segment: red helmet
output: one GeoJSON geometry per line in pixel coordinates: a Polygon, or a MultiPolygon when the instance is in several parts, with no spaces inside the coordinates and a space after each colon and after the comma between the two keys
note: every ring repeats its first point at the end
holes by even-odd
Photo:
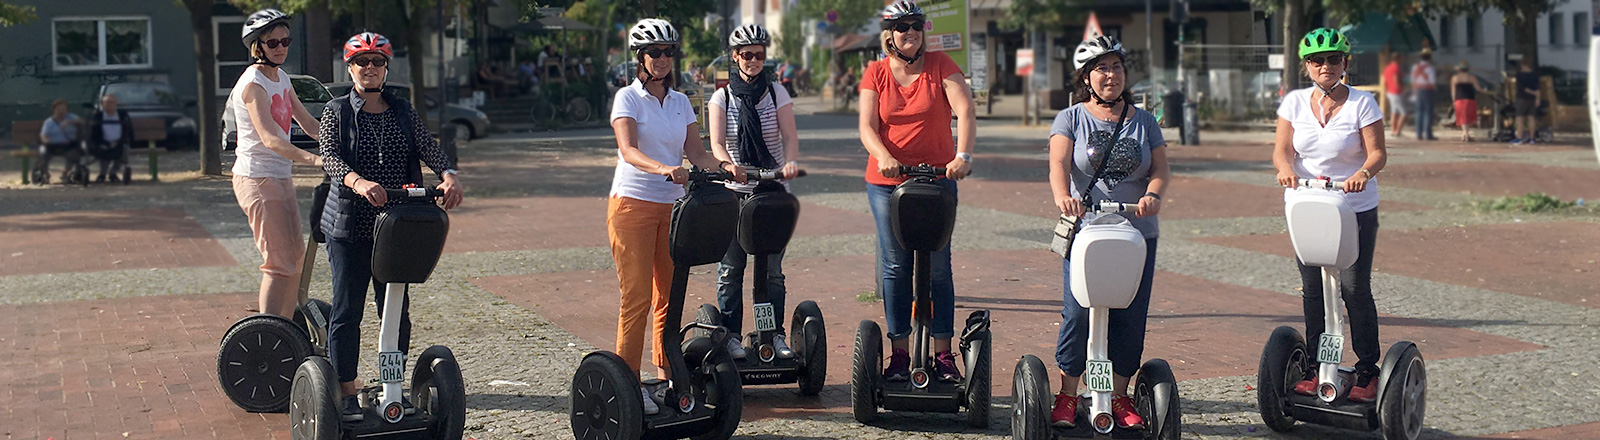
{"type": "Polygon", "coordinates": [[[344,45],[344,52],[343,59],[347,64],[355,57],[362,54],[371,53],[378,53],[389,59],[393,59],[393,49],[388,39],[380,34],[372,32],[364,32],[351,37],[344,45]]]}

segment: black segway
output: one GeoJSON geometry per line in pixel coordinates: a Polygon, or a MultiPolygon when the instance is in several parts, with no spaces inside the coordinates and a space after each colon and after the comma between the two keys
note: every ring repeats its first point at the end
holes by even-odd
{"type": "Polygon", "coordinates": [[[1177,440],[1181,433],[1181,414],[1177,385],[1169,364],[1161,359],[1151,359],[1142,365],[1135,379],[1132,395],[1136,412],[1146,421],[1142,430],[1116,428],[1111,414],[1114,374],[1108,355],[1108,323],[1110,310],[1127,308],[1136,297],[1147,257],[1146,244],[1143,234],[1122,217],[1111,213],[1133,211],[1138,205],[1105,201],[1085,206],[1088,212],[1102,215],[1086,214],[1072,244],[1070,263],[1071,293],[1079,304],[1089,308],[1088,358],[1083,380],[1089,391],[1084,397],[1088,405],[1080,405],[1073,428],[1056,427],[1051,424],[1052,401],[1049,378],[1044,362],[1032,355],[1024,355],[1015,367],[1013,388],[1016,402],[1012,417],[1012,437],[1017,440],[1049,440],[1058,436],[1085,438],[1097,437],[1177,440]]]}
{"type": "MultiPolygon", "coordinates": [[[[767,276],[770,255],[783,251],[793,234],[799,213],[799,201],[777,181],[782,173],[772,170],[747,172],[747,180],[761,182],[750,195],[741,202],[737,232],[739,245],[754,258],[752,301],[755,329],[745,339],[748,350],[758,355],[735,360],[744,385],[798,383],[801,395],[814,396],[820,392],[826,379],[827,349],[825,323],[819,307],[814,301],[804,301],[795,307],[791,316],[790,337],[798,342],[796,356],[784,358],[778,356],[772,342],[778,328],[773,304],[769,302],[767,276]]],[[[714,326],[721,326],[719,311],[715,305],[705,304],[699,308],[696,321],[714,326]]],[[[802,170],[797,176],[806,175],[802,170]]]]}
{"type": "Polygon", "coordinates": [[[326,241],[318,225],[329,189],[328,182],[316,186],[310,217],[311,232],[307,239],[298,290],[298,305],[292,320],[265,313],[259,313],[240,320],[227,331],[221,341],[217,358],[217,376],[223,391],[236,405],[250,412],[285,412],[288,407],[292,378],[296,369],[308,355],[325,356],[331,305],[320,299],[310,299],[308,293],[318,246],[326,241]]]}
{"type": "Polygon", "coordinates": [[[1291,238],[1298,258],[1305,264],[1322,267],[1325,326],[1315,354],[1311,354],[1303,336],[1291,326],[1281,326],[1274,330],[1263,350],[1259,366],[1257,387],[1258,407],[1265,424],[1275,431],[1290,431],[1297,421],[1363,431],[1382,430],[1383,438],[1391,440],[1414,440],[1420,435],[1425,414],[1426,382],[1425,363],[1417,346],[1410,341],[1400,341],[1391,346],[1382,358],[1375,402],[1366,403],[1350,401],[1347,397],[1354,384],[1354,368],[1340,366],[1344,350],[1343,303],[1339,286],[1339,272],[1356,262],[1358,251],[1358,230],[1354,211],[1346,200],[1337,193],[1344,183],[1325,179],[1316,180],[1298,179],[1298,189],[1286,199],[1286,214],[1291,238]],[[1314,364],[1317,369],[1318,384],[1315,396],[1302,395],[1292,390],[1314,364]]]}
{"type": "Polygon", "coordinates": [[[989,311],[983,310],[973,311],[969,316],[959,338],[959,350],[967,373],[960,382],[952,383],[932,379],[932,339],[928,329],[932,315],[931,292],[931,254],[947,246],[954,228],[957,208],[956,197],[934,181],[945,175],[945,168],[920,165],[915,167],[901,166],[900,173],[911,178],[897,186],[890,198],[890,211],[893,234],[901,247],[914,252],[914,301],[912,318],[910,380],[903,383],[886,383],[882,377],[883,335],[878,323],[870,320],[862,320],[857,330],[853,358],[851,393],[854,417],[860,423],[870,423],[875,419],[879,408],[898,411],[957,413],[966,408],[968,425],[977,428],[989,427],[991,342],[989,311]]]}
{"type": "MultiPolygon", "coordinates": [[[[654,389],[664,389],[665,397],[657,415],[644,414],[639,378],[621,357],[611,351],[599,350],[585,355],[574,375],[571,387],[570,423],[576,440],[617,440],[693,438],[703,440],[726,440],[734,434],[742,415],[742,394],[740,373],[726,350],[728,332],[725,328],[692,321],[679,331],[670,331],[662,336],[672,380],[651,380],[643,383],[654,389]],[[684,334],[695,329],[708,331],[709,336],[684,339],[684,334]]],[[[738,196],[715,181],[732,180],[730,173],[691,170],[685,196],[677,200],[673,208],[670,232],[670,253],[675,265],[665,328],[679,329],[690,267],[721,261],[734,237],[739,215],[738,196]]]]}
{"type": "Polygon", "coordinates": [[[409,284],[423,283],[427,280],[440,257],[448,234],[448,215],[432,201],[444,193],[436,189],[408,188],[387,190],[389,200],[405,200],[379,214],[374,224],[372,262],[372,277],[385,284],[385,300],[381,316],[378,367],[381,386],[362,390],[363,420],[355,422],[341,422],[339,405],[340,389],[335,369],[326,356],[309,356],[294,373],[289,412],[292,438],[299,440],[330,440],[342,438],[394,437],[457,440],[463,437],[465,416],[465,385],[452,352],[446,347],[437,345],[427,348],[418,359],[411,378],[409,405],[402,399],[406,356],[399,344],[402,310],[409,284]]]}

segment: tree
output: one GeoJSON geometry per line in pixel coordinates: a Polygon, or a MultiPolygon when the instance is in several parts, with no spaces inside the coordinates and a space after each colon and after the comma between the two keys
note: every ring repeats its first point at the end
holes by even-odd
{"type": "Polygon", "coordinates": [[[217,89],[217,79],[215,73],[216,52],[213,42],[212,8],[215,0],[179,0],[190,14],[190,20],[195,40],[195,63],[198,92],[197,97],[199,148],[201,155],[201,174],[211,176],[221,176],[220,108],[212,97],[217,89]]]}
{"type": "MultiPolygon", "coordinates": [[[[878,18],[877,12],[882,9],[882,2],[855,0],[799,0],[795,13],[806,19],[825,20],[828,12],[836,12],[838,20],[829,27],[829,32],[835,37],[853,32],[878,18]]],[[[844,59],[836,49],[831,49],[830,63],[833,74],[829,76],[831,86],[832,80],[845,72],[844,59]]]]}
{"type": "Polygon", "coordinates": [[[13,5],[0,1],[0,27],[6,27],[21,24],[26,24],[34,21],[37,17],[35,11],[35,7],[30,5],[13,5]]]}

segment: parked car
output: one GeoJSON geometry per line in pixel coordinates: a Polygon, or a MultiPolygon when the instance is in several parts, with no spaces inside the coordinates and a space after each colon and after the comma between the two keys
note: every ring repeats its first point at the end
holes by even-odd
{"type": "MultiPolygon", "coordinates": [[[[290,75],[289,78],[299,100],[314,118],[320,118],[327,102],[331,100],[332,96],[324,85],[314,77],[306,75],[290,75]]],[[[223,108],[222,124],[223,130],[224,150],[234,150],[237,146],[237,128],[234,123],[232,107],[225,104],[223,108]]],[[[291,121],[290,140],[292,144],[299,148],[314,151],[320,148],[317,140],[306,134],[297,121],[291,121]]],[[[233,98],[230,94],[229,101],[233,98]]]]}
{"type": "Polygon", "coordinates": [[[187,109],[195,105],[195,101],[181,102],[168,84],[155,82],[122,82],[102,85],[93,103],[86,106],[96,108],[102,97],[109,93],[117,97],[119,111],[126,111],[131,118],[139,119],[146,118],[163,120],[167,128],[166,140],[160,143],[168,150],[187,149],[195,148],[198,144],[198,134],[197,125],[194,119],[186,115],[187,109]]]}
{"type": "MultiPolygon", "coordinates": [[[[475,109],[457,104],[445,104],[445,119],[447,123],[456,125],[457,142],[483,137],[487,135],[492,124],[485,113],[475,109]]],[[[425,102],[423,109],[426,113],[423,117],[431,124],[437,120],[437,103],[432,95],[424,95],[425,102]]],[[[409,98],[411,93],[409,84],[391,82],[384,85],[385,93],[394,93],[399,96],[409,98]]],[[[336,82],[328,85],[328,89],[335,96],[344,96],[350,93],[353,88],[353,82],[336,82]]]]}

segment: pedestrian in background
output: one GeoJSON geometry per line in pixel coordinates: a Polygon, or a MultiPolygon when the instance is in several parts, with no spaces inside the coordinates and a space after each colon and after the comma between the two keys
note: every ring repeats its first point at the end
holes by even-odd
{"type": "Polygon", "coordinates": [[[1382,73],[1387,101],[1390,107],[1390,118],[1394,123],[1392,136],[1399,137],[1402,133],[1403,128],[1408,113],[1403,81],[1402,66],[1405,55],[1398,52],[1394,52],[1382,73]]]}
{"type": "Polygon", "coordinates": [[[1433,133],[1434,115],[1434,98],[1437,76],[1436,71],[1431,63],[1431,50],[1425,47],[1419,55],[1420,59],[1412,68],[1410,77],[1416,102],[1417,124],[1417,140],[1437,140],[1433,133]]]}

